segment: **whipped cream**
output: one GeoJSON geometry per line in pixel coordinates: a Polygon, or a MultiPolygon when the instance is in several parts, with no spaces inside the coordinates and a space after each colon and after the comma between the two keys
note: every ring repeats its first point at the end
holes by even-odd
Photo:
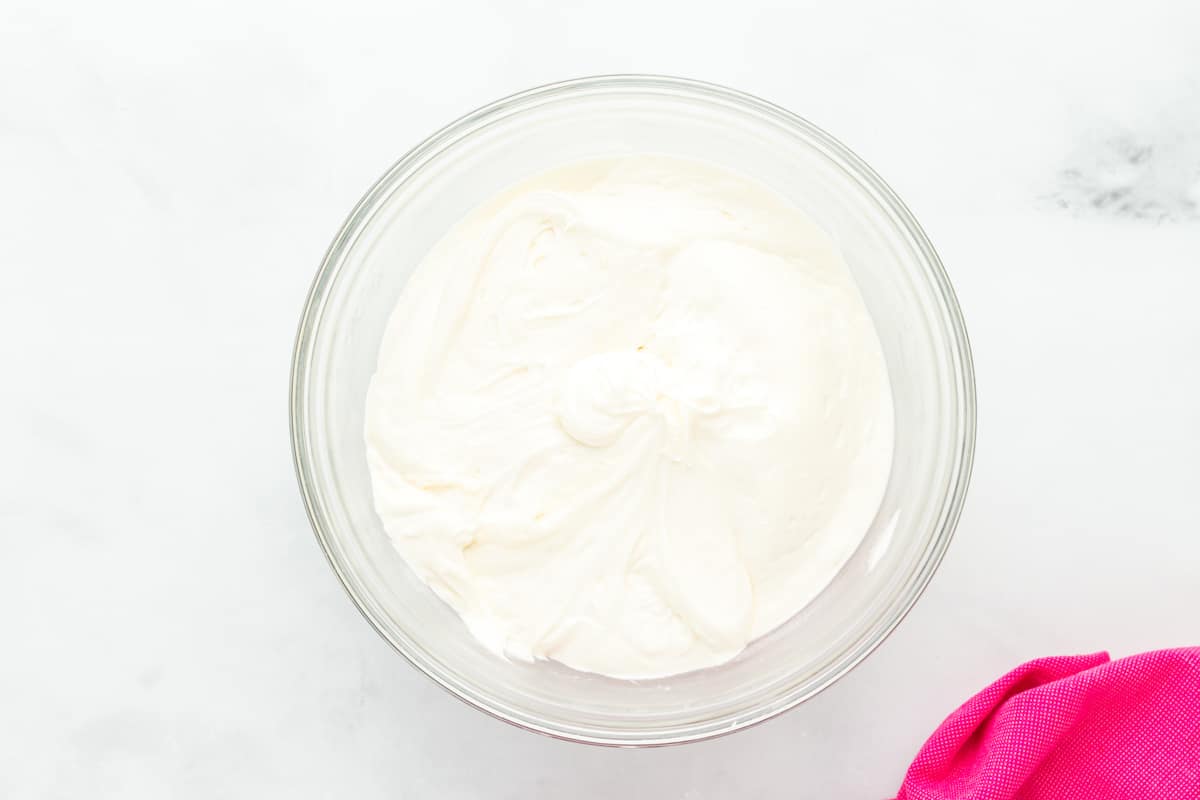
{"type": "Polygon", "coordinates": [[[665,157],[639,156],[571,164],[522,182],[473,211],[435,246],[408,281],[387,327],[367,401],[365,434],[376,508],[395,547],[418,576],[459,613],[476,639],[500,655],[523,660],[550,658],[577,669],[624,678],[658,677],[720,664],[795,614],[823,589],[856,549],[877,511],[889,475],[893,440],[892,400],[881,347],[864,303],[834,243],[801,211],[761,184],[711,165],[665,157]]]}

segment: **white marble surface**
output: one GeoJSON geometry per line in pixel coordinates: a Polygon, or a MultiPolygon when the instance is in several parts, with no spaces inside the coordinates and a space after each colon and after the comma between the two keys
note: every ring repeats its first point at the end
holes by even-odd
{"type": "Polygon", "coordinates": [[[1030,656],[1107,649],[1116,654],[1200,642],[1200,540],[1195,489],[1200,482],[1200,12],[1191,1],[1110,2],[720,3],[349,2],[6,3],[0,4],[0,365],[0,533],[0,798],[285,796],[297,798],[880,798],[894,791],[913,752],[940,719],[977,687],[1030,656]],[[959,293],[976,351],[980,408],[977,472],[956,541],[925,597],[893,637],[860,668],[815,700],[775,721],[713,743],[649,751],[603,750],[551,741],[509,727],[460,704],[407,666],[361,620],[330,573],[307,526],[293,479],[287,440],[286,383],[294,326],[316,264],[347,210],[385,167],[435,127],[497,96],[561,77],[616,71],[668,72],[726,83],[777,101],[828,128],[872,163],[909,203],[942,253],[959,293]]]}

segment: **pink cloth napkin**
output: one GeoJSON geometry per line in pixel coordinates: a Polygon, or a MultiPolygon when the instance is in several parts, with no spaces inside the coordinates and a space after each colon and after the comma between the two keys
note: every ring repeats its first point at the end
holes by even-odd
{"type": "Polygon", "coordinates": [[[1200,647],[1148,652],[1111,662],[1107,653],[1043,658],[1023,664],[980,692],[947,718],[918,753],[905,778],[896,800],[1200,800],[1200,651],[1200,647]]]}

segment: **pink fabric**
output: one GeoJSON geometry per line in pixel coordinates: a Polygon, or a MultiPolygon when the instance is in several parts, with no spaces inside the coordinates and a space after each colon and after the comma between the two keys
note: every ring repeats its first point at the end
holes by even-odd
{"type": "Polygon", "coordinates": [[[1111,661],[1106,653],[1038,659],[1022,665],[980,692],[947,718],[917,754],[896,800],[1200,800],[1200,647],[1151,652],[1111,661]]]}

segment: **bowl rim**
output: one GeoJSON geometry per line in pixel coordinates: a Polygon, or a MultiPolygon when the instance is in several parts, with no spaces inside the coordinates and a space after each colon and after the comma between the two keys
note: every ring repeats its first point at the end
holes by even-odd
{"type": "Polygon", "coordinates": [[[969,339],[956,296],[938,254],[914,216],[887,183],[848,147],[803,117],[753,95],[717,84],[673,76],[646,74],[609,74],[570,79],[542,85],[501,98],[466,114],[437,131],[404,154],[370,187],[346,218],[327,250],[307,294],[295,337],[289,383],[289,427],[293,465],[308,519],[328,563],[359,612],[383,639],[409,663],[455,697],[490,716],[526,730],[566,741],[621,747],[663,746],[711,739],[759,724],[792,709],[819,693],[851,671],[887,639],[920,598],[946,553],[960,518],[973,467],[977,421],[974,369],[969,339]],[[603,728],[544,723],[531,715],[479,695],[433,668],[386,631],[365,599],[356,592],[327,531],[326,512],[309,464],[312,451],[307,419],[309,366],[315,333],[346,254],[391,191],[440,150],[497,117],[567,95],[619,89],[675,93],[701,100],[718,101],[763,115],[799,133],[865,188],[919,255],[951,337],[951,357],[958,406],[955,463],[951,466],[944,502],[934,525],[936,532],[891,608],[849,648],[816,674],[812,680],[747,713],[735,710],[718,719],[674,724],[638,732],[639,736],[605,735],[603,728]]]}

